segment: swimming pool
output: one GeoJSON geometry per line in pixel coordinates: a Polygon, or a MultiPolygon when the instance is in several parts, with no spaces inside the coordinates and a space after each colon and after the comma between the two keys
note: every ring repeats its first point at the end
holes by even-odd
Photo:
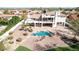
{"type": "Polygon", "coordinates": [[[35,33],[31,34],[34,36],[52,36],[54,33],[47,31],[40,31],[35,33]]]}

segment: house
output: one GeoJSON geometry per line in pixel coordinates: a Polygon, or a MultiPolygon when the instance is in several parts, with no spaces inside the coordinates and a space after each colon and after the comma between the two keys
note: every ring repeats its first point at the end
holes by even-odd
{"type": "Polygon", "coordinates": [[[19,15],[10,14],[12,15],[6,14],[2,14],[1,13],[0,18],[8,19],[9,21],[13,16],[17,16],[19,15]]]}
{"type": "Polygon", "coordinates": [[[56,11],[53,13],[48,13],[48,12],[44,14],[43,13],[35,14],[37,13],[28,14],[29,17],[28,18],[25,23],[25,24],[29,23],[34,24],[35,27],[37,24],[41,24],[42,27],[44,23],[45,24],[51,24],[53,28],[54,27],[57,27],[57,25],[62,24],[64,27],[66,23],[66,15],[62,14],[61,13],[60,11],[56,11]]]}

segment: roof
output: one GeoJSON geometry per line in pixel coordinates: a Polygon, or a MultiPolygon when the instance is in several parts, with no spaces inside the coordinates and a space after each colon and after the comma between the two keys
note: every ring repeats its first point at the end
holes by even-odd
{"type": "Polygon", "coordinates": [[[47,12],[46,14],[51,16],[56,14],[54,13],[56,12],[47,12]]]}
{"type": "MultiPolygon", "coordinates": [[[[51,11],[52,12],[48,12],[44,14],[44,13],[39,13],[41,12],[37,13],[37,11],[33,11],[28,13],[30,15],[30,19],[31,18],[39,19],[41,15],[42,14],[44,16],[55,16],[55,12],[51,11]],[[34,12],[35,12],[35,13],[34,14],[34,12]]],[[[66,15],[62,13],[59,13],[61,14],[57,16],[65,16],[66,18],[66,15]]]]}
{"type": "Polygon", "coordinates": [[[0,15],[0,17],[7,17],[18,16],[16,15],[10,14],[12,15],[7,14],[4,14],[0,15]]]}
{"type": "Polygon", "coordinates": [[[68,18],[72,20],[76,20],[79,19],[79,14],[70,14],[69,13],[68,18]]]}
{"type": "Polygon", "coordinates": [[[39,19],[41,15],[39,14],[33,14],[29,16],[31,17],[29,18],[32,18],[39,19]]]}

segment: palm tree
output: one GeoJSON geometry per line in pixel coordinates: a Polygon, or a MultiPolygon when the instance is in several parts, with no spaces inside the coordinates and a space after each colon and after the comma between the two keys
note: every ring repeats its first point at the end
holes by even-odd
{"type": "Polygon", "coordinates": [[[43,12],[42,13],[46,14],[46,10],[45,9],[41,11],[43,12]]]}
{"type": "Polygon", "coordinates": [[[28,18],[27,13],[28,15],[27,10],[22,10],[22,12],[21,19],[24,20],[22,25],[21,28],[21,29],[25,29],[27,26],[25,23],[26,19],[28,18]]]}
{"type": "Polygon", "coordinates": [[[41,11],[40,19],[42,19],[42,14],[46,14],[46,10],[42,8],[42,13],[41,11]]]}
{"type": "Polygon", "coordinates": [[[22,12],[21,19],[25,21],[23,23],[24,25],[27,18],[27,10],[22,10],[22,12]]]}

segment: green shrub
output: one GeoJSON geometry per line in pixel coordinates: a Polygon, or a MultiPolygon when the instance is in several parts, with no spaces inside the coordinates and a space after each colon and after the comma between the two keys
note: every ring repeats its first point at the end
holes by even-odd
{"type": "Polygon", "coordinates": [[[16,16],[11,17],[13,18],[8,22],[9,27],[10,26],[17,24],[18,21],[19,23],[20,19],[20,18],[16,16]]]}
{"type": "Polygon", "coordinates": [[[13,16],[11,20],[8,21],[8,24],[5,30],[1,31],[0,34],[1,35],[12,28],[14,26],[19,22],[20,22],[20,18],[17,16],[13,16]]]}
{"type": "Polygon", "coordinates": [[[8,21],[2,20],[1,22],[0,20],[0,25],[8,25],[8,21]]]}
{"type": "Polygon", "coordinates": [[[0,51],[4,51],[5,50],[5,46],[4,46],[3,42],[0,42],[0,51]]]}

